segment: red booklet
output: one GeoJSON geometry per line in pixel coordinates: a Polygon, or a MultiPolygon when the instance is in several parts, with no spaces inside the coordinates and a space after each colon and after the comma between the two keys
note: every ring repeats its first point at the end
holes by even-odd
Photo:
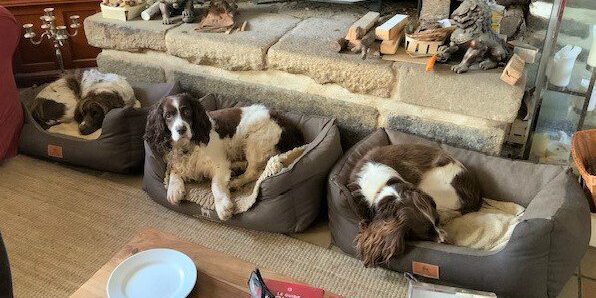
{"type": "Polygon", "coordinates": [[[268,289],[274,294],[276,298],[323,298],[325,291],[319,288],[315,288],[302,284],[291,283],[280,281],[275,280],[265,279],[265,283],[268,289]]]}

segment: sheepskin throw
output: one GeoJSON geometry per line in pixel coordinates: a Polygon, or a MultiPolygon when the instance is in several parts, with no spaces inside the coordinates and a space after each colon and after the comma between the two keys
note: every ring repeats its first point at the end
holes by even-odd
{"type": "Polygon", "coordinates": [[[505,202],[487,199],[485,199],[480,211],[468,213],[462,216],[446,218],[444,222],[443,227],[447,233],[447,242],[454,245],[483,250],[498,250],[504,247],[508,242],[513,231],[525,209],[521,206],[512,202],[505,202]]]}
{"type": "MultiPolygon", "coordinates": [[[[258,197],[260,185],[265,179],[278,173],[298,159],[304,153],[306,146],[301,146],[285,153],[273,156],[269,159],[265,168],[259,177],[254,183],[250,183],[238,190],[231,193],[232,199],[235,205],[235,214],[243,213],[252,207],[258,197]]],[[[200,183],[189,184],[187,193],[185,199],[198,204],[202,207],[206,209],[214,210],[214,198],[211,190],[210,181],[203,181],[200,183]]]]}

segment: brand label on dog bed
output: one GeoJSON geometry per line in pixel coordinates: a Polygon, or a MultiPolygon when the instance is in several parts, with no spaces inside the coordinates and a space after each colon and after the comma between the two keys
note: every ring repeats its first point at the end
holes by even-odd
{"type": "Polygon", "coordinates": [[[430,278],[439,279],[439,266],[420,262],[412,261],[412,272],[415,274],[426,277],[430,278]]]}
{"type": "Polygon", "coordinates": [[[58,158],[63,158],[63,153],[62,148],[61,146],[53,145],[48,145],[47,148],[47,152],[48,156],[58,158]]]}

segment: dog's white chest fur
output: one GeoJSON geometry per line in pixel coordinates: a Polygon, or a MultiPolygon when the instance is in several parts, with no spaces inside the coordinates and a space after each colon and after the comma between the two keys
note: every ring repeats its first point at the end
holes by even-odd
{"type": "Polygon", "coordinates": [[[214,128],[210,132],[210,139],[209,143],[205,145],[193,146],[192,153],[184,155],[185,160],[181,160],[177,170],[185,180],[192,180],[199,181],[206,177],[211,178],[217,169],[225,168],[229,168],[230,163],[227,158],[228,142],[220,139],[214,128]]]}
{"type": "MultiPolygon", "coordinates": [[[[376,198],[383,196],[381,196],[377,196],[378,193],[386,190],[384,188],[389,180],[396,177],[400,177],[397,171],[386,165],[379,163],[367,162],[362,168],[358,176],[357,182],[361,190],[363,195],[371,207],[376,203],[376,198]]],[[[389,187],[387,191],[391,190],[389,187]]],[[[389,195],[388,193],[382,195],[389,195]]]]}
{"type": "Polygon", "coordinates": [[[418,187],[433,198],[439,210],[457,210],[462,206],[458,195],[451,183],[456,176],[464,171],[461,165],[454,163],[450,163],[441,167],[437,167],[430,170],[423,175],[418,187]]]}

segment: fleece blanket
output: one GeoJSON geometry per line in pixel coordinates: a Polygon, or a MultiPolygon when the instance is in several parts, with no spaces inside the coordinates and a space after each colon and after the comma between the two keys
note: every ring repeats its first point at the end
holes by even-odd
{"type": "Polygon", "coordinates": [[[88,135],[84,135],[80,134],[77,122],[69,122],[67,123],[62,123],[52,126],[47,129],[48,132],[52,133],[65,135],[83,139],[88,140],[95,140],[99,138],[103,129],[99,129],[93,133],[88,135]]]}
{"type": "Polygon", "coordinates": [[[465,214],[461,216],[445,215],[441,214],[441,220],[443,223],[443,228],[447,233],[447,243],[454,245],[472,248],[482,250],[498,250],[504,247],[508,242],[513,231],[525,209],[520,205],[510,202],[505,202],[488,199],[484,199],[483,205],[479,211],[465,214]]]}
{"type": "MultiPolygon", "coordinates": [[[[47,129],[48,132],[52,133],[65,135],[73,137],[80,138],[86,140],[96,140],[101,136],[102,130],[101,128],[94,132],[88,135],[82,135],[78,128],[78,124],[75,120],[70,122],[61,123],[52,126],[47,129]]],[[[133,108],[141,108],[141,103],[137,100],[136,100],[133,108]]]]}
{"type": "MultiPolygon", "coordinates": [[[[301,157],[307,146],[301,146],[287,152],[273,156],[268,161],[263,171],[259,177],[255,182],[250,183],[231,193],[231,198],[235,205],[235,214],[243,213],[252,207],[256,200],[259,194],[259,189],[262,182],[267,178],[281,172],[285,168],[301,157]]],[[[188,185],[185,200],[199,204],[203,208],[214,210],[214,198],[211,190],[210,181],[203,181],[199,183],[193,183],[188,185]]],[[[165,175],[167,180],[169,175],[165,175]]]]}

